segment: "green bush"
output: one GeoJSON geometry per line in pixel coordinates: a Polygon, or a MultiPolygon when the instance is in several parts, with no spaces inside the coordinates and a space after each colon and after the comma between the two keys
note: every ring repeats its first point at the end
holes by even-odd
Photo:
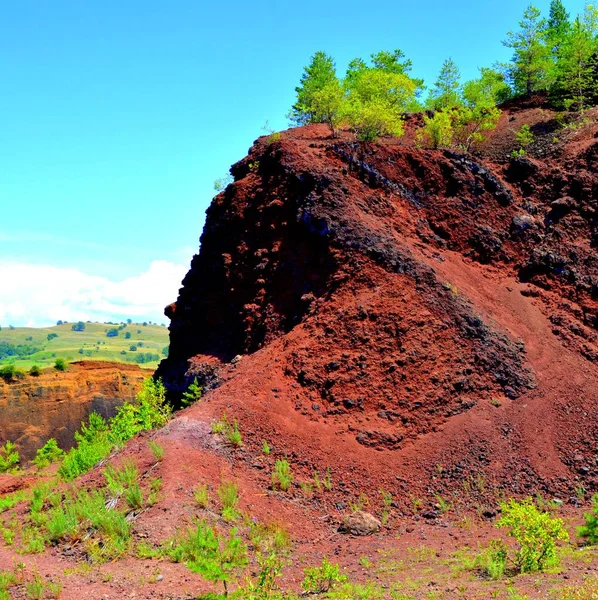
{"type": "Polygon", "coordinates": [[[568,540],[568,534],[561,519],[553,518],[546,512],[540,512],[530,497],[519,502],[513,499],[501,504],[502,516],[496,526],[508,529],[508,534],[516,539],[519,545],[514,562],[518,570],[522,573],[539,572],[558,565],[559,561],[556,546],[558,540],[568,540]]]}
{"type": "Polygon", "coordinates": [[[304,569],[304,579],[301,585],[306,594],[320,594],[328,592],[336,583],[347,583],[347,577],[341,574],[339,565],[330,563],[325,557],[320,566],[313,567],[304,569]]]}
{"type": "Polygon", "coordinates": [[[18,368],[13,364],[8,364],[0,367],[0,378],[7,382],[11,382],[15,380],[25,378],[25,372],[18,368]]]}
{"type": "Polygon", "coordinates": [[[66,371],[67,367],[67,364],[65,360],[61,358],[58,358],[55,362],[54,367],[56,370],[61,371],[66,371]]]}
{"type": "Polygon", "coordinates": [[[169,553],[172,559],[178,562],[184,562],[194,572],[199,573],[205,580],[222,583],[224,590],[224,596],[228,597],[228,585],[237,578],[239,571],[247,565],[247,548],[241,538],[236,535],[237,531],[233,528],[228,536],[219,535],[215,528],[209,525],[205,519],[199,519],[195,528],[188,529],[181,535],[169,553]]]}
{"type": "Polygon", "coordinates": [[[59,471],[60,476],[66,480],[70,480],[87,471],[109,454],[115,446],[119,446],[141,431],[153,429],[163,426],[171,416],[171,407],[166,403],[165,389],[161,381],[149,378],[143,381],[142,388],[137,396],[138,404],[124,403],[118,410],[116,415],[108,422],[95,412],[90,415],[88,425],[82,424],[81,431],[74,434],[77,445],[68,452],[59,471]]]}
{"type": "Polygon", "coordinates": [[[4,445],[0,447],[0,473],[6,473],[14,471],[17,467],[20,461],[20,456],[15,444],[10,441],[6,441],[4,445]]]}
{"type": "Polygon", "coordinates": [[[56,440],[54,438],[50,438],[43,447],[38,450],[33,461],[34,463],[40,470],[48,466],[53,463],[58,462],[64,457],[65,453],[62,449],[58,447],[56,440]]]}
{"type": "Polygon", "coordinates": [[[592,498],[592,511],[584,515],[585,522],[584,525],[578,528],[578,535],[587,539],[588,543],[594,545],[598,544],[598,494],[594,494],[592,498]]]}

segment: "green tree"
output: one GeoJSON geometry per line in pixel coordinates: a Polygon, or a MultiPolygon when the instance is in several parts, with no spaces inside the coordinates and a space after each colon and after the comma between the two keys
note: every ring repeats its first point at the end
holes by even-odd
{"type": "Polygon", "coordinates": [[[85,323],[81,321],[78,322],[73,324],[72,325],[71,327],[72,331],[81,332],[85,330],[85,323]]]}
{"type": "Polygon", "coordinates": [[[553,95],[562,106],[569,109],[573,106],[582,112],[596,93],[595,84],[595,54],[598,50],[597,36],[598,32],[598,10],[588,4],[583,15],[578,14],[560,48],[559,55],[555,70],[556,74],[556,80],[553,90],[553,95]]]}
{"type": "Polygon", "coordinates": [[[106,332],[106,336],[109,337],[115,337],[119,335],[119,330],[116,328],[111,328],[106,332]]]}
{"type": "Polygon", "coordinates": [[[547,27],[546,20],[541,18],[541,12],[531,4],[524,12],[518,31],[509,31],[503,44],[514,51],[511,63],[505,67],[505,73],[508,80],[517,94],[525,94],[530,95],[535,92],[548,90],[549,84],[549,76],[552,65],[550,49],[546,43],[547,27]]]}
{"type": "Polygon", "coordinates": [[[570,16],[561,0],[551,0],[550,6],[549,17],[547,24],[546,38],[549,49],[555,58],[559,57],[560,49],[566,38],[571,28],[570,16]]]}
{"type": "Polygon", "coordinates": [[[508,100],[511,94],[511,90],[505,79],[503,74],[495,70],[488,68],[480,68],[480,78],[467,81],[462,88],[463,99],[465,106],[474,107],[493,107],[508,100]]]}
{"type": "MultiPolygon", "coordinates": [[[[387,135],[399,136],[404,133],[403,114],[408,111],[415,101],[418,82],[412,79],[399,68],[394,69],[369,66],[361,59],[354,59],[349,65],[344,83],[348,93],[346,109],[348,122],[359,139],[366,141],[374,141],[378,136],[387,135]]],[[[375,60],[381,61],[380,54],[373,55],[375,60]]]]}
{"type": "Polygon", "coordinates": [[[433,87],[430,91],[429,96],[426,103],[429,108],[436,110],[448,109],[456,107],[462,104],[460,89],[460,72],[455,62],[450,58],[443,62],[440,73],[433,87]]]}
{"type": "Polygon", "coordinates": [[[291,121],[297,125],[322,122],[322,115],[317,113],[314,103],[314,95],[320,93],[326,88],[338,82],[334,60],[323,51],[318,51],[311,58],[310,64],[305,68],[301,78],[299,86],[295,88],[297,96],[295,103],[291,108],[290,117],[291,121]]]}
{"type": "Polygon", "coordinates": [[[346,122],[347,116],[345,91],[340,81],[337,79],[328,83],[320,89],[314,91],[311,97],[311,101],[312,119],[317,122],[327,123],[332,133],[333,137],[337,137],[339,128],[346,122]]]}

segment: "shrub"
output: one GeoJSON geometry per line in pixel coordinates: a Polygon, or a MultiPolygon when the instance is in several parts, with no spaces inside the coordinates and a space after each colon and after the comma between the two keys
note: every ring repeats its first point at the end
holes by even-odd
{"type": "Polygon", "coordinates": [[[4,473],[11,472],[15,470],[20,461],[20,456],[15,444],[10,441],[6,441],[4,445],[0,447],[0,473],[4,473]]]}
{"type": "Polygon", "coordinates": [[[0,367],[0,376],[4,381],[8,382],[12,381],[15,377],[15,373],[16,369],[15,365],[10,364],[0,367]]]}
{"type": "Polygon", "coordinates": [[[42,448],[38,449],[35,457],[33,461],[37,468],[41,470],[53,463],[58,462],[64,457],[65,453],[62,449],[58,447],[56,440],[54,438],[50,438],[44,445],[42,448]]]}
{"type": "Polygon", "coordinates": [[[424,126],[419,135],[419,142],[424,141],[434,149],[450,147],[453,143],[454,131],[451,115],[449,111],[437,111],[432,117],[424,116],[424,126]]]}
{"type": "Polygon", "coordinates": [[[325,557],[320,566],[304,569],[304,579],[301,585],[306,594],[320,594],[328,592],[334,584],[347,582],[347,577],[341,574],[339,565],[330,563],[325,557]]]}
{"type": "Polygon", "coordinates": [[[546,512],[540,512],[530,497],[520,502],[513,499],[501,504],[502,516],[496,526],[506,528],[509,534],[517,540],[519,547],[516,553],[515,564],[521,573],[537,572],[558,565],[559,561],[556,549],[556,541],[561,540],[567,540],[569,536],[561,519],[553,518],[546,512]]]}
{"type": "Polygon", "coordinates": [[[73,324],[72,323],[71,329],[76,332],[80,332],[85,331],[85,327],[86,327],[85,323],[81,321],[78,322],[73,324]]]}
{"type": "Polygon", "coordinates": [[[59,337],[58,334],[54,333],[49,333],[47,336],[47,340],[50,341],[55,338],[59,337]]]}
{"type": "Polygon", "coordinates": [[[282,491],[286,491],[290,488],[293,478],[290,466],[287,460],[277,460],[275,466],[274,472],[272,474],[272,484],[274,488],[278,487],[282,491]]]}
{"type": "Polygon", "coordinates": [[[486,550],[476,558],[475,565],[482,573],[495,580],[502,578],[505,572],[508,555],[507,549],[502,540],[492,540],[486,550]]]}
{"type": "Polygon", "coordinates": [[[61,358],[57,358],[53,367],[57,370],[62,372],[67,370],[67,364],[65,360],[61,358]]]}
{"type": "Polygon", "coordinates": [[[208,581],[221,582],[224,589],[224,596],[228,597],[228,584],[236,579],[238,572],[248,564],[247,549],[241,538],[236,535],[237,531],[233,528],[228,536],[219,535],[215,528],[209,525],[205,519],[199,519],[194,529],[188,529],[179,539],[169,555],[177,562],[185,562],[189,569],[199,574],[208,581]]]}
{"type": "Polygon", "coordinates": [[[584,515],[585,522],[584,525],[578,528],[578,535],[587,539],[588,543],[593,545],[598,544],[598,494],[594,494],[592,498],[592,511],[584,515]]]}

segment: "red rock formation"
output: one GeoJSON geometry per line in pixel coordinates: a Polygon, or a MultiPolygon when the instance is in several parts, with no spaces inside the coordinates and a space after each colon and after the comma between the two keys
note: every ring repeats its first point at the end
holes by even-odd
{"type": "MultiPolygon", "coordinates": [[[[280,442],[312,463],[339,440],[353,439],[354,476],[367,478],[378,466],[366,449],[386,450],[385,468],[406,478],[428,479],[435,464],[447,465],[444,476],[458,478],[471,469],[491,472],[496,481],[509,481],[514,491],[539,484],[553,489],[579,474],[573,457],[591,449],[598,420],[594,415],[598,402],[598,296],[596,134],[598,127],[586,128],[582,136],[563,134],[559,145],[552,140],[556,132],[550,113],[533,105],[507,109],[496,132],[475,157],[452,151],[415,149],[411,142],[415,118],[405,139],[362,145],[345,138],[332,140],[323,125],[286,131],[280,141],[257,140],[248,157],[231,168],[235,181],[211,203],[201,241],[175,305],[168,307],[171,337],[170,355],[158,369],[173,394],[181,390],[197,375],[210,390],[209,400],[254,421],[247,429],[275,430],[280,442]],[[513,129],[523,122],[531,123],[537,141],[529,158],[507,159],[515,143],[513,129]],[[307,449],[295,430],[311,421],[325,424],[329,432],[307,449]]],[[[579,473],[593,480],[598,474],[593,464],[579,473]]]]}

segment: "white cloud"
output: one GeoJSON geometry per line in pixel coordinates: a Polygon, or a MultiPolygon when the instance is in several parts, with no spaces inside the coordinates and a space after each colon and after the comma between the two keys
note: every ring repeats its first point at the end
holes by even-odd
{"type": "Polygon", "coordinates": [[[163,311],[166,305],[176,300],[181,283],[189,267],[166,261],[153,261],[145,272],[121,281],[112,281],[107,278],[88,274],[76,269],[14,262],[0,262],[0,324],[20,326],[50,326],[60,319],[70,321],[120,321],[128,318],[158,322],[166,322],[163,311]]]}

